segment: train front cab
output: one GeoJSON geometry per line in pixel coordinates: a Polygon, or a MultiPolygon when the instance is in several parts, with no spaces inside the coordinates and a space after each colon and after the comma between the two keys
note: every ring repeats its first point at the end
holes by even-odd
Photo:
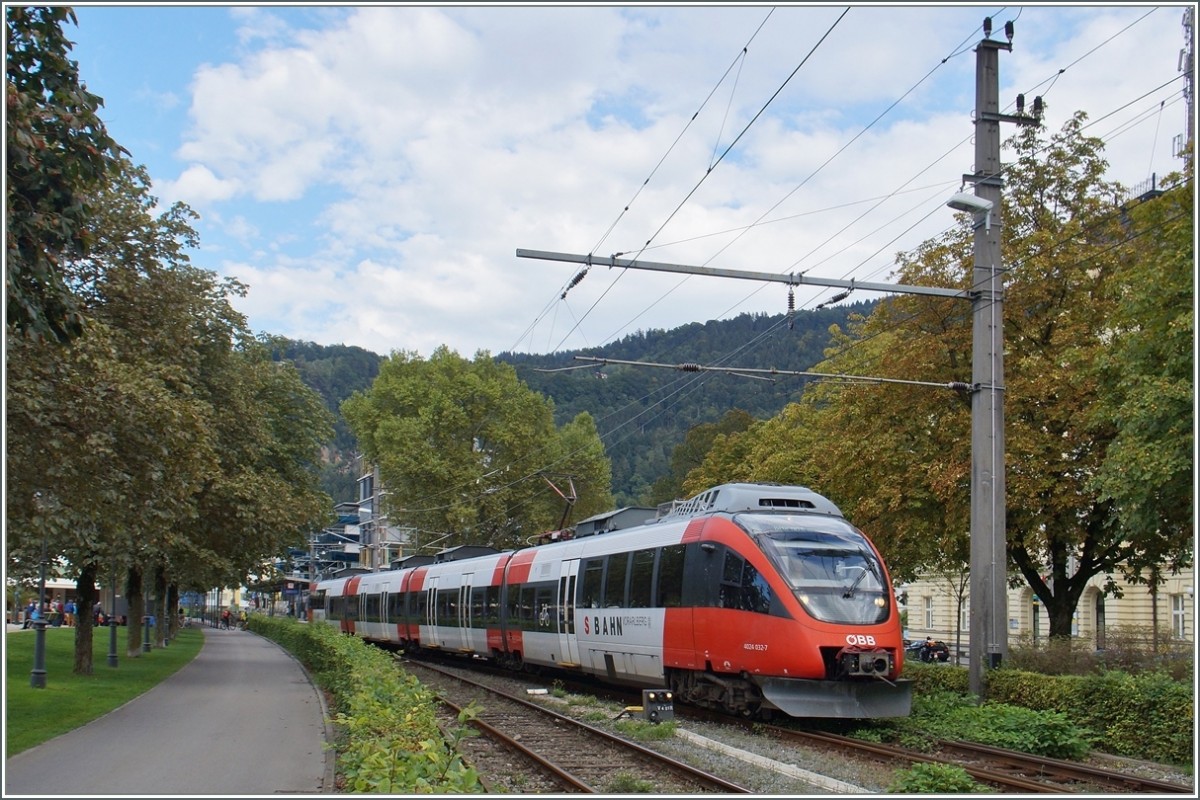
{"type": "Polygon", "coordinates": [[[670,685],[680,698],[749,715],[775,710],[797,717],[867,718],[906,716],[911,709],[911,684],[898,678],[902,665],[901,630],[885,568],[868,539],[840,517],[808,514],[745,513],[707,518],[701,528],[688,528],[684,607],[668,610],[664,651],[670,685]]]}

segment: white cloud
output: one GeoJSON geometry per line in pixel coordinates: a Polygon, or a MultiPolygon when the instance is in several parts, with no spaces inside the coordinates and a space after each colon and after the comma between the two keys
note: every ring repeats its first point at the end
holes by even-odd
{"type": "MultiPolygon", "coordinates": [[[[538,348],[583,320],[568,347],[600,344],[614,333],[700,321],[735,310],[783,311],[787,292],[778,287],[595,268],[564,302],[556,298],[578,266],[515,259],[516,248],[634,255],[648,259],[771,272],[812,270],[821,275],[881,280],[898,252],[955,223],[942,204],[972,167],[976,43],[984,8],[857,6],[829,33],[841,7],[447,7],[236,9],[242,57],[196,68],[191,89],[191,127],[177,153],[190,165],[169,188],[192,204],[210,205],[225,234],[255,248],[223,268],[252,286],[248,306],[254,327],[306,339],[427,352],[443,342],[464,353],[512,347],[535,319],[538,348]]],[[[1179,24],[1158,14],[1121,33],[1141,12],[1130,8],[1017,8],[1017,37],[1000,59],[1002,105],[1022,91],[1047,94],[1053,131],[1077,107],[1099,117],[1151,90],[1177,73],[1162,32],[1179,24]]],[[[1115,178],[1135,181],[1155,148],[1155,126],[1140,125],[1112,141],[1115,178]]],[[[1113,117],[1112,129],[1137,112],[1113,117]]]]}
{"type": "Polygon", "coordinates": [[[232,198],[238,193],[238,181],[234,179],[221,179],[206,166],[201,164],[193,164],[185,169],[177,180],[160,180],[155,182],[155,188],[169,203],[177,200],[181,200],[196,207],[232,198]]]}

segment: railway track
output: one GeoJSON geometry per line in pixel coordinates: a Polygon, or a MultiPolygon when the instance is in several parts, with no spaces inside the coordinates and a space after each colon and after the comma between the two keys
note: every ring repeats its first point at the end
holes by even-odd
{"type": "Polygon", "coordinates": [[[953,753],[961,758],[979,759],[990,765],[992,771],[1011,770],[1014,774],[1037,775],[1046,780],[1069,786],[1091,785],[1097,788],[1121,793],[1152,794],[1195,794],[1192,787],[1118,772],[1076,762],[1032,755],[969,742],[941,741],[938,745],[942,753],[953,753]]]}
{"type": "MultiPolygon", "coordinates": [[[[676,717],[681,720],[692,718],[708,722],[726,724],[770,734],[778,740],[795,742],[905,765],[921,762],[957,765],[961,767],[976,780],[994,788],[997,792],[1043,794],[1056,793],[1065,794],[1113,793],[1128,794],[1196,794],[1191,786],[1150,778],[1093,765],[1038,756],[965,742],[940,741],[935,744],[939,752],[927,753],[823,732],[801,731],[790,728],[753,722],[689,706],[676,705],[676,717]]],[[[565,684],[574,690],[587,694],[600,694],[630,704],[638,702],[633,694],[609,687],[567,680],[565,684]]]]}
{"type": "Polygon", "coordinates": [[[414,674],[458,712],[473,702],[478,710],[473,722],[485,735],[539,770],[557,791],[568,793],[625,793],[650,791],[665,794],[743,794],[750,790],[527,700],[485,685],[458,671],[429,663],[404,660],[404,669],[414,674]]]}
{"type": "Polygon", "coordinates": [[[1192,787],[1145,778],[1083,764],[965,742],[942,741],[937,744],[942,755],[928,754],[890,745],[864,741],[831,733],[804,731],[762,724],[759,729],[779,738],[811,744],[815,743],[898,761],[947,764],[961,767],[976,780],[1005,792],[1050,793],[1074,794],[1103,792],[1145,794],[1195,794],[1192,787]]]}

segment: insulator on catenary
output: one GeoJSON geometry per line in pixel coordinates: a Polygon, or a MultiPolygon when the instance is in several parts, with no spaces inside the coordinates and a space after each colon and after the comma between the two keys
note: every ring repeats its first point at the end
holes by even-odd
{"type": "Polygon", "coordinates": [[[585,268],[578,273],[570,282],[562,294],[560,299],[565,299],[567,293],[579,283],[586,275],[589,269],[585,268]]]}
{"type": "Polygon", "coordinates": [[[678,368],[682,371],[687,372],[697,372],[701,370],[700,364],[690,363],[684,363],[680,364],[678,368]]]}

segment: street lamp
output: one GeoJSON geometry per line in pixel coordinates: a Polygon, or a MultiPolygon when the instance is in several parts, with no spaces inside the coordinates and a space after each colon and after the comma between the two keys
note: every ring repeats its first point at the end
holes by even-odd
{"type": "Polygon", "coordinates": [[[972,213],[975,218],[975,228],[979,226],[979,218],[984,217],[983,223],[985,231],[990,231],[991,211],[994,206],[993,202],[971,193],[961,192],[954,195],[945,204],[952,209],[972,213]]]}
{"type": "Polygon", "coordinates": [[[111,580],[111,603],[108,621],[109,631],[109,651],[107,657],[108,666],[114,668],[118,667],[119,662],[117,648],[118,627],[116,610],[117,582],[118,569],[114,564],[111,580]]]}
{"type": "Polygon", "coordinates": [[[35,505],[38,511],[39,523],[42,528],[42,552],[40,564],[38,611],[37,617],[34,621],[35,637],[34,660],[30,681],[31,688],[45,688],[46,684],[45,649],[45,576],[47,556],[47,537],[43,521],[41,519],[41,495],[38,491],[35,495],[35,505]]]}

